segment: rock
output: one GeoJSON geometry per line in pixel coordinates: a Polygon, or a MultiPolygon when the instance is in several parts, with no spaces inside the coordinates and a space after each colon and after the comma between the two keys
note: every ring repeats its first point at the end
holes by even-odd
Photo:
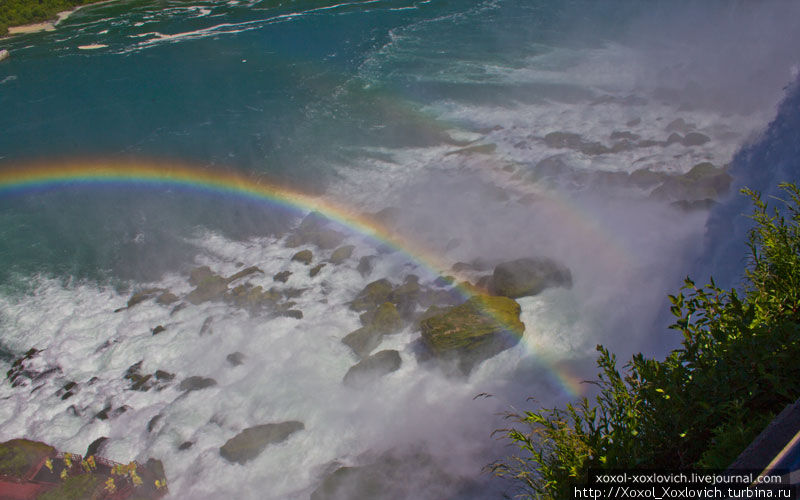
{"type": "Polygon", "coordinates": [[[0,49],[0,61],[2,61],[6,59],[10,56],[10,52],[6,49],[2,49],[1,51],[0,49]]]}
{"type": "Polygon", "coordinates": [[[310,269],[309,274],[310,277],[315,277],[321,270],[326,264],[325,263],[321,263],[310,269]]]}
{"type": "Polygon", "coordinates": [[[312,254],[311,250],[306,249],[296,253],[291,257],[291,261],[297,261],[302,263],[308,265],[310,264],[313,258],[313,254],[312,254]]]}
{"type": "Polygon", "coordinates": [[[681,200],[675,201],[669,204],[676,208],[685,212],[705,211],[709,210],[715,206],[717,202],[711,199],[704,199],[702,200],[692,200],[694,201],[681,200]]]}
{"type": "Polygon", "coordinates": [[[151,381],[152,375],[148,374],[144,375],[139,372],[144,361],[142,360],[130,366],[125,373],[124,378],[130,381],[130,389],[133,390],[145,392],[149,390],[153,387],[153,382],[151,381]]]}
{"type": "MultiPolygon", "coordinates": [[[[23,439],[14,439],[0,444],[0,475],[10,476],[21,478],[32,469],[31,468],[40,463],[47,457],[56,454],[56,449],[44,443],[23,439]]],[[[3,493],[7,493],[6,486],[3,486],[3,493]]],[[[10,498],[25,498],[21,497],[10,496],[10,498]]]]}
{"type": "Polygon", "coordinates": [[[332,253],[330,258],[330,262],[334,264],[339,264],[350,258],[355,248],[355,245],[346,245],[338,248],[332,253]]]}
{"type": "Polygon", "coordinates": [[[413,315],[417,306],[421,292],[421,288],[419,284],[419,278],[415,275],[409,275],[403,284],[393,290],[389,297],[389,301],[394,304],[402,317],[409,320],[413,315]]]}
{"type": "Polygon", "coordinates": [[[373,262],[376,256],[364,256],[359,259],[359,263],[357,267],[357,271],[363,276],[367,276],[372,272],[373,268],[373,262]]]}
{"type": "Polygon", "coordinates": [[[326,227],[329,222],[328,219],[318,212],[310,212],[303,220],[296,230],[286,238],[285,245],[290,248],[311,244],[323,249],[331,249],[336,247],[341,243],[344,238],[342,234],[326,227]]]}
{"type": "Polygon", "coordinates": [[[298,320],[303,318],[303,314],[301,310],[293,309],[287,309],[289,310],[282,311],[278,313],[278,316],[288,317],[293,318],[298,320]]]}
{"type": "Polygon", "coordinates": [[[626,121],[626,126],[631,127],[639,125],[641,122],[641,118],[637,117],[637,118],[632,119],[627,122],[626,121]]]}
{"type": "Polygon", "coordinates": [[[161,419],[162,415],[158,414],[151,418],[147,425],[147,430],[148,432],[152,432],[155,428],[155,427],[161,419]]]}
{"type": "Polygon", "coordinates": [[[156,370],[155,374],[154,374],[157,380],[162,381],[169,382],[175,379],[175,374],[162,370],[158,369],[160,370],[156,370]]]}
{"type": "Polygon", "coordinates": [[[613,141],[627,140],[630,141],[638,141],[642,137],[629,131],[613,131],[610,135],[610,139],[613,141]]]}
{"type": "Polygon", "coordinates": [[[666,141],[665,145],[670,145],[676,143],[682,143],[683,141],[683,137],[679,134],[675,133],[671,133],[673,134],[670,134],[666,141]]]}
{"type": "Polygon", "coordinates": [[[507,297],[476,295],[460,305],[436,310],[434,314],[420,321],[423,342],[437,358],[448,360],[455,360],[461,372],[467,376],[475,365],[514,345],[521,339],[525,327],[519,318],[521,308],[517,302],[507,297]]]}
{"type": "Polygon", "coordinates": [[[228,283],[235,281],[249,275],[256,273],[262,273],[264,272],[255,266],[251,266],[238,272],[231,276],[226,279],[228,283]]]}
{"type": "Polygon", "coordinates": [[[393,289],[391,282],[384,278],[372,282],[367,285],[362,290],[350,304],[351,309],[358,311],[363,311],[372,309],[383,303],[388,301],[393,289]]]}
{"type": "Polygon", "coordinates": [[[562,132],[553,132],[548,134],[543,138],[546,145],[552,148],[569,149],[575,150],[587,155],[598,155],[607,153],[611,151],[610,149],[598,142],[585,141],[580,135],[574,133],[562,132]]]}
{"type": "Polygon", "coordinates": [[[169,305],[173,303],[178,301],[180,299],[176,295],[170,292],[165,292],[157,297],[156,302],[160,305],[169,305]]]}
{"type": "Polygon", "coordinates": [[[198,285],[207,278],[214,276],[217,276],[211,270],[208,266],[201,266],[191,270],[190,273],[189,283],[194,286],[198,285]]]}
{"type": "Polygon", "coordinates": [[[630,182],[639,187],[644,188],[653,186],[661,182],[665,178],[664,174],[652,171],[647,168],[643,168],[635,171],[630,174],[629,179],[630,182]]]}
{"type": "Polygon", "coordinates": [[[56,392],[56,395],[61,397],[61,400],[66,400],[73,396],[79,389],[77,383],[73,381],[69,381],[63,385],[61,389],[56,392]]]}
{"type": "Polygon", "coordinates": [[[194,443],[190,441],[185,441],[179,445],[178,448],[179,451],[183,451],[187,450],[192,447],[194,443]]]}
{"type": "Polygon", "coordinates": [[[226,358],[227,362],[234,366],[238,366],[244,364],[245,355],[238,351],[227,355],[226,358]]]}
{"type": "Polygon", "coordinates": [[[277,423],[269,423],[247,428],[226,442],[220,449],[220,455],[228,461],[236,463],[243,464],[257,457],[268,445],[283,442],[292,434],[305,428],[303,422],[293,421],[277,423]]]}
{"type": "Polygon", "coordinates": [[[107,437],[99,437],[90,444],[89,445],[84,456],[86,457],[98,455],[100,453],[101,453],[106,443],[110,439],[107,437]]]}
{"type": "Polygon", "coordinates": [[[668,132],[678,132],[685,133],[694,128],[694,125],[688,124],[685,120],[681,118],[677,118],[669,123],[664,129],[668,132]]]}
{"type": "Polygon", "coordinates": [[[213,334],[212,326],[213,320],[213,316],[212,318],[211,316],[206,318],[201,326],[199,333],[200,336],[209,335],[213,334]]]}
{"type": "Polygon", "coordinates": [[[665,178],[663,184],[652,191],[651,197],[659,199],[690,202],[707,199],[716,199],[726,194],[732,181],[732,177],[728,174],[724,168],[719,168],[708,162],[704,162],[696,165],[688,172],[680,176],[672,176],[665,178]]]}
{"type": "Polygon", "coordinates": [[[535,295],[547,288],[555,286],[571,287],[572,279],[570,270],[561,264],[549,258],[523,258],[512,261],[501,263],[495,267],[489,289],[492,294],[513,298],[535,295]]]}
{"type": "Polygon", "coordinates": [[[217,385],[217,383],[213,378],[209,378],[198,376],[190,376],[182,381],[179,386],[180,391],[190,392],[193,391],[200,390],[211,387],[217,385]]]}
{"type": "Polygon", "coordinates": [[[395,305],[389,302],[385,302],[373,311],[362,315],[362,321],[366,325],[348,334],[341,341],[349,347],[360,357],[365,357],[379,345],[384,335],[394,333],[398,331],[402,328],[403,324],[395,305]]]}
{"type": "Polygon", "coordinates": [[[283,282],[281,283],[286,283],[289,277],[292,273],[293,272],[286,270],[288,271],[284,271],[277,273],[273,276],[273,280],[276,281],[283,282]]]}
{"type": "Polygon", "coordinates": [[[246,309],[253,313],[261,312],[262,310],[275,308],[282,297],[280,292],[275,289],[271,289],[266,291],[260,286],[255,286],[249,284],[240,285],[236,287],[228,293],[224,297],[227,302],[241,308],[246,309]]]}
{"type": "Polygon", "coordinates": [[[453,155],[458,154],[490,154],[495,152],[497,146],[493,142],[488,144],[484,144],[466,147],[446,153],[445,156],[453,155]]]}
{"type": "Polygon", "coordinates": [[[398,351],[394,350],[383,350],[365,358],[348,370],[343,380],[343,384],[353,387],[361,387],[376,379],[399,369],[401,365],[401,358],[398,351]]]}
{"type": "Polygon", "coordinates": [[[691,132],[686,134],[681,142],[685,146],[689,147],[694,146],[698,146],[706,143],[710,141],[709,137],[703,134],[695,132],[691,132]]]}
{"type": "Polygon", "coordinates": [[[152,335],[156,335],[165,331],[166,331],[166,328],[162,325],[157,325],[156,327],[151,330],[152,334],[152,335]]]}
{"type": "Polygon", "coordinates": [[[195,289],[186,296],[186,300],[195,305],[208,301],[221,299],[228,290],[228,281],[220,275],[212,274],[203,277],[197,284],[195,289]]]}

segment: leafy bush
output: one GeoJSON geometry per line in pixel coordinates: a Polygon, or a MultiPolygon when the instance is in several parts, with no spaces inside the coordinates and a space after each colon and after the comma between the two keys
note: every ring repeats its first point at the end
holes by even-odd
{"type": "Polygon", "coordinates": [[[6,34],[8,26],[15,26],[44,21],[55,18],[58,12],[69,10],[81,5],[96,2],[101,0],[3,0],[0,4],[0,35],[6,34]]]}
{"type": "Polygon", "coordinates": [[[670,295],[671,312],[677,319],[670,328],[682,333],[682,345],[659,361],[637,354],[628,362],[624,376],[616,369],[616,357],[600,345],[598,393],[593,404],[586,398],[563,409],[543,409],[508,415],[519,427],[495,431],[517,445],[522,453],[506,462],[497,462],[490,467],[497,475],[516,479],[525,497],[547,499],[570,498],[573,486],[584,483],[589,469],[727,467],[780,410],[800,397],[800,287],[800,192],[795,184],[781,184],[789,199],[779,199],[780,209],[771,210],[756,192],[742,191],[753,200],[755,225],[749,236],[750,254],[742,289],[721,290],[714,282],[700,288],[688,277],[678,295],[670,295]]]}

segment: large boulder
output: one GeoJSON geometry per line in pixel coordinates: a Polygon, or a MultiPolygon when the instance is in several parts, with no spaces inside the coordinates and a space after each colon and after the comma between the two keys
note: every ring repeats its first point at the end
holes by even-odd
{"type": "Polygon", "coordinates": [[[522,337],[525,326],[519,319],[521,308],[517,302],[507,297],[483,295],[476,295],[462,304],[446,308],[436,308],[420,322],[423,342],[433,355],[443,360],[455,360],[460,371],[466,375],[479,363],[515,345],[522,337]]]}
{"type": "Polygon", "coordinates": [[[331,255],[329,261],[334,264],[339,264],[350,258],[355,248],[355,245],[346,245],[336,249],[331,255]]]}
{"type": "Polygon", "coordinates": [[[496,266],[489,284],[489,291],[494,295],[515,298],[535,295],[547,288],[557,286],[571,287],[572,283],[571,273],[568,268],[552,259],[546,258],[524,258],[502,263],[496,266]]]}
{"type": "Polygon", "coordinates": [[[257,457],[268,445],[279,443],[285,440],[292,434],[305,428],[303,423],[298,421],[286,421],[286,422],[262,424],[244,430],[226,442],[220,449],[220,455],[231,462],[243,464],[257,457]]]}
{"type": "Polygon", "coordinates": [[[351,309],[358,311],[366,311],[374,308],[388,301],[393,290],[391,282],[387,279],[383,278],[372,282],[367,285],[362,290],[350,304],[351,309]]]}
{"type": "Polygon", "coordinates": [[[342,380],[344,384],[351,387],[361,387],[381,377],[399,369],[401,365],[401,358],[399,352],[395,350],[384,350],[376,353],[363,359],[358,363],[350,368],[342,380]]]}

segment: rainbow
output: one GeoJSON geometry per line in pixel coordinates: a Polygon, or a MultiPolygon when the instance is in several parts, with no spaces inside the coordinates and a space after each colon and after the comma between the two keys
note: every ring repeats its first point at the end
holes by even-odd
{"type": "MultiPolygon", "coordinates": [[[[18,195],[71,187],[101,188],[111,186],[119,186],[187,190],[203,195],[227,196],[246,201],[262,203],[302,215],[314,211],[319,212],[335,223],[380,245],[388,246],[436,277],[446,274],[454,275],[444,260],[427,249],[388,229],[372,218],[328,199],[303,193],[294,189],[269,183],[260,178],[233,171],[193,167],[172,162],[110,161],[93,160],[51,165],[37,164],[0,169],[0,197],[18,195]]],[[[565,370],[540,357],[569,395],[576,396],[583,392],[581,382],[565,370]]],[[[473,294],[468,286],[459,285],[454,288],[465,300],[473,294]]],[[[467,280],[456,276],[456,282],[467,282],[467,280]]]]}

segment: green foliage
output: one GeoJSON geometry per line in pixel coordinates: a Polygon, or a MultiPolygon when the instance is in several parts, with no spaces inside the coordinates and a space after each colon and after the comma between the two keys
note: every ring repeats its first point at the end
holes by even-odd
{"type": "Polygon", "coordinates": [[[794,184],[781,184],[789,199],[779,201],[781,208],[770,211],[758,194],[748,190],[742,191],[753,199],[755,224],[749,236],[750,255],[742,290],[722,290],[713,283],[700,288],[688,277],[680,293],[670,296],[671,312],[677,318],[671,328],[682,334],[682,344],[661,362],[637,353],[627,365],[624,377],[617,369],[615,356],[600,345],[598,394],[592,404],[586,397],[565,410],[548,409],[508,415],[526,431],[515,428],[496,430],[518,446],[522,453],[509,463],[497,462],[491,468],[498,475],[517,479],[526,497],[548,499],[570,498],[572,487],[583,482],[589,468],[648,468],[727,467],[777,413],[800,396],[800,298],[800,192],[794,184]]]}
{"type": "Polygon", "coordinates": [[[0,475],[7,475],[19,477],[23,476],[33,465],[43,458],[55,452],[55,449],[43,443],[22,439],[14,439],[0,444],[0,475]]]}
{"type": "Polygon", "coordinates": [[[0,3],[0,35],[6,34],[8,26],[14,26],[46,21],[55,18],[58,12],[69,10],[78,6],[99,1],[100,0],[2,0],[0,3]]]}

